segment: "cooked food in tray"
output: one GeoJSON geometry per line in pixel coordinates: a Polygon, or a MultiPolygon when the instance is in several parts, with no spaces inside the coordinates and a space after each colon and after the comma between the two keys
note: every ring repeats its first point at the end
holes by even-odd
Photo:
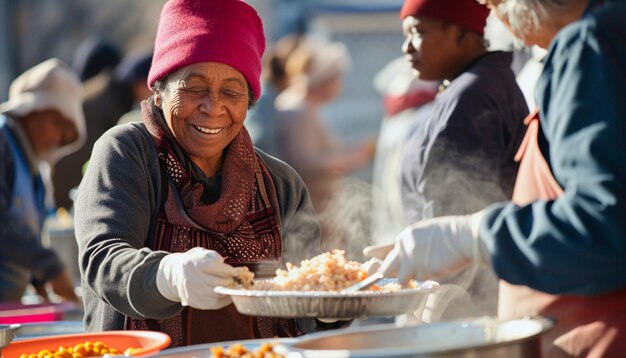
{"type": "MultiPolygon", "coordinates": [[[[245,268],[240,268],[240,272],[237,278],[238,283],[236,288],[275,291],[340,291],[359,282],[368,277],[368,273],[361,263],[347,259],[343,250],[334,250],[319,255],[307,260],[303,260],[299,266],[287,263],[286,270],[278,269],[274,278],[270,280],[253,281],[254,274],[245,268]]],[[[368,289],[375,291],[379,290],[392,291],[399,291],[402,287],[395,281],[384,286],[373,285],[368,289]]],[[[413,280],[409,285],[410,289],[418,286],[413,280]]]]}
{"type": "Polygon", "coordinates": [[[252,274],[243,269],[234,287],[216,287],[215,292],[231,296],[236,308],[240,313],[258,316],[292,318],[303,317],[350,318],[357,317],[390,316],[403,314],[415,310],[433,289],[437,289],[438,283],[431,281],[418,283],[413,281],[406,287],[402,287],[395,279],[387,278],[380,279],[377,283],[365,290],[348,292],[344,289],[369,277],[365,266],[355,261],[346,260],[344,251],[334,250],[301,262],[299,266],[288,264],[285,270],[278,269],[273,279],[251,280],[251,285],[244,282],[252,274]]]}
{"type": "Polygon", "coordinates": [[[258,349],[250,350],[242,344],[234,344],[227,348],[222,346],[210,347],[212,358],[279,358],[283,358],[284,356],[273,351],[276,344],[272,343],[263,343],[258,349]]]}
{"type": "Polygon", "coordinates": [[[92,342],[89,341],[77,344],[73,346],[60,346],[56,349],[42,349],[35,353],[24,353],[19,356],[21,358],[72,358],[89,357],[112,356],[132,356],[136,353],[141,353],[141,349],[132,347],[126,349],[123,353],[118,349],[111,347],[100,341],[92,342]]]}

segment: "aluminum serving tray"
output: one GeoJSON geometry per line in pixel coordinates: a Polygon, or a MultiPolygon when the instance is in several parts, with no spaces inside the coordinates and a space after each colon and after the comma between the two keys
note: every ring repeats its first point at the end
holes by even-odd
{"type": "MultiPolygon", "coordinates": [[[[429,293],[440,286],[434,281],[421,282],[418,287],[393,292],[389,291],[362,291],[347,293],[341,292],[297,291],[269,291],[238,289],[223,287],[216,287],[215,291],[221,294],[230,295],[236,308],[240,313],[248,315],[286,318],[309,317],[338,318],[363,318],[379,316],[397,316],[417,310],[427,297],[429,293]]],[[[391,283],[394,279],[382,279],[377,283],[382,286],[391,283]]]]}
{"type": "Polygon", "coordinates": [[[416,357],[441,358],[528,358],[541,357],[541,337],[554,326],[550,320],[540,317],[530,319],[508,320],[500,320],[494,317],[485,317],[474,319],[442,322],[403,327],[388,325],[349,328],[315,333],[303,336],[295,341],[281,343],[274,350],[287,357],[310,358],[412,358],[416,357]]]}

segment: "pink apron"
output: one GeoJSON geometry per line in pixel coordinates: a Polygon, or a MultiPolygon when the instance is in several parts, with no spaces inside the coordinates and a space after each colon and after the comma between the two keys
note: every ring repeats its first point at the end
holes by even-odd
{"type": "MultiPolygon", "coordinates": [[[[626,289],[598,296],[551,295],[522,286],[512,285],[501,280],[499,295],[499,317],[504,318],[518,318],[539,315],[556,319],[555,326],[543,339],[543,357],[626,357],[626,289]]],[[[563,190],[554,178],[548,165],[540,150],[538,143],[538,135],[541,128],[537,109],[524,120],[528,127],[525,137],[516,156],[516,160],[521,162],[513,196],[513,202],[518,205],[525,205],[536,200],[553,200],[563,194],[563,190]]]]}

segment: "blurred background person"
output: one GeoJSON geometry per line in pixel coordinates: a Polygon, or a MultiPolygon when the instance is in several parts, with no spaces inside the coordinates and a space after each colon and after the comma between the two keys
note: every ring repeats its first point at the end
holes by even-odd
{"type": "Polygon", "coordinates": [[[290,85],[276,97],[275,105],[279,113],[280,150],[277,156],[293,166],[303,179],[309,190],[314,207],[320,218],[322,229],[322,251],[326,250],[346,248],[348,244],[340,224],[336,225],[331,222],[339,218],[326,215],[325,211],[330,202],[341,188],[342,180],[346,174],[368,164],[373,158],[375,146],[374,138],[355,144],[342,143],[323,119],[322,112],[324,106],[336,99],[341,93],[343,77],[350,66],[350,58],[347,50],[343,44],[336,42],[329,42],[318,38],[309,37],[301,40],[298,46],[289,57],[285,66],[290,85]]]}
{"type": "Polygon", "coordinates": [[[401,164],[403,150],[410,135],[420,118],[430,113],[432,102],[438,90],[439,82],[435,81],[423,81],[416,77],[410,64],[403,56],[388,63],[374,78],[373,84],[381,96],[385,112],[379,132],[373,168],[372,184],[373,188],[372,213],[372,242],[380,244],[393,241],[397,234],[406,226],[401,186],[401,164]]]}
{"type": "Polygon", "coordinates": [[[275,101],[277,97],[289,84],[289,78],[286,72],[285,66],[289,57],[298,46],[303,35],[299,34],[290,34],[280,39],[275,43],[271,47],[264,57],[262,74],[263,82],[263,93],[256,105],[252,108],[248,117],[246,126],[249,130],[255,146],[267,153],[274,156],[280,156],[280,139],[279,116],[275,106],[275,101]]]}
{"type": "Polygon", "coordinates": [[[152,90],[146,85],[152,60],[152,50],[149,51],[137,51],[127,54],[120,64],[115,68],[114,75],[120,83],[124,83],[131,87],[133,98],[133,102],[132,109],[126,113],[118,120],[117,125],[121,124],[133,122],[141,121],[141,112],[140,103],[144,100],[152,97],[152,90]]]}
{"type": "Polygon", "coordinates": [[[46,190],[40,169],[41,165],[52,166],[60,158],[74,151],[83,144],[85,136],[84,116],[81,106],[81,85],[77,76],[67,65],[56,59],[50,59],[26,71],[11,83],[8,101],[0,104],[0,247],[0,301],[20,301],[28,284],[33,284],[38,294],[45,300],[49,300],[45,285],[49,283],[53,292],[65,300],[78,301],[70,277],[58,256],[51,250],[42,245],[41,236],[44,219],[55,208],[45,201],[46,190]]]}
{"type": "MultiPolygon", "coordinates": [[[[511,52],[489,51],[483,35],[489,10],[474,0],[406,0],[401,11],[402,25],[406,38],[403,51],[419,79],[441,81],[442,85],[430,112],[418,122],[405,147],[402,162],[402,195],[405,212],[405,225],[441,215],[471,213],[491,203],[510,199],[517,171],[514,155],[523,136],[523,119],[528,113],[528,108],[511,68],[513,56],[511,52]]],[[[472,315],[494,315],[497,311],[497,278],[492,271],[473,266],[458,275],[442,282],[454,285],[449,288],[460,294],[464,302],[448,305],[445,301],[455,296],[445,292],[437,296],[443,300],[438,308],[428,311],[433,321],[446,310],[445,318],[472,315]],[[467,288],[468,298],[460,288],[467,288]]]]}
{"type": "MultiPolygon", "coordinates": [[[[53,176],[53,184],[55,188],[55,200],[58,206],[68,209],[72,208],[72,200],[71,196],[72,190],[76,188],[82,179],[83,167],[89,159],[95,141],[107,130],[116,125],[122,115],[130,111],[135,101],[132,85],[119,79],[114,74],[116,66],[112,66],[110,61],[112,49],[101,52],[100,48],[109,48],[106,42],[97,44],[87,47],[92,51],[82,56],[88,57],[87,63],[97,63],[101,66],[91,66],[92,70],[86,72],[90,74],[83,84],[83,110],[85,114],[86,128],[87,133],[84,146],[75,152],[62,159],[56,166],[53,176]],[[101,70],[95,74],[96,69],[101,70]]],[[[79,47],[79,52],[84,50],[79,47]]]]}
{"type": "Polygon", "coordinates": [[[78,46],[75,51],[72,63],[72,67],[78,74],[81,81],[85,82],[105,71],[111,71],[119,64],[122,59],[122,53],[119,48],[108,41],[96,36],[90,36],[82,41],[78,46]]]}

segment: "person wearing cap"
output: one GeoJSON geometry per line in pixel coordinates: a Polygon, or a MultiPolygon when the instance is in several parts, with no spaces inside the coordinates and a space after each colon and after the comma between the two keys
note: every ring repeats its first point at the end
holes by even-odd
{"type": "Polygon", "coordinates": [[[285,63],[285,68],[289,83],[286,89],[277,96],[275,103],[278,114],[278,125],[280,149],[278,157],[293,166],[302,177],[311,194],[314,207],[320,218],[322,229],[322,250],[327,251],[334,249],[348,249],[349,239],[345,231],[345,223],[337,223],[338,217],[327,211],[334,199],[340,193],[342,181],[346,174],[361,168],[368,164],[373,158],[375,147],[375,140],[369,139],[350,145],[345,144],[340,141],[325,122],[322,114],[323,108],[341,95],[342,81],[352,63],[347,48],[341,42],[332,42],[310,36],[303,36],[285,63]]]}
{"type": "Polygon", "coordinates": [[[400,235],[394,247],[368,248],[368,253],[379,256],[391,250],[382,267],[382,271],[398,273],[400,279],[434,277],[474,262],[491,266],[501,279],[499,315],[505,319],[541,315],[554,319],[554,327],[542,337],[544,357],[622,357],[626,349],[626,171],[623,155],[626,151],[626,71],[626,4],[622,1],[569,0],[565,1],[495,0],[486,3],[513,33],[529,45],[537,45],[548,49],[544,67],[536,88],[537,109],[526,118],[527,132],[517,156],[520,166],[512,201],[495,204],[471,215],[441,217],[411,226],[400,235]]]}
{"type": "Polygon", "coordinates": [[[90,36],[83,40],[78,46],[74,55],[72,63],[72,67],[77,73],[80,79],[83,83],[104,72],[110,72],[119,64],[122,59],[122,54],[119,48],[115,45],[104,39],[94,36],[90,36]]]}
{"type": "Polygon", "coordinates": [[[43,298],[48,299],[45,283],[50,283],[53,291],[64,299],[78,301],[72,282],[59,257],[50,249],[42,246],[41,233],[45,217],[54,208],[46,199],[45,174],[40,172],[40,167],[47,166],[53,167],[57,160],[81,146],[85,135],[84,117],[81,106],[81,85],[77,75],[65,64],[57,59],[51,59],[33,67],[14,80],[10,86],[8,100],[0,105],[0,246],[0,301],[20,301],[28,285],[32,283],[43,298]]]}
{"type": "Polygon", "coordinates": [[[406,222],[411,223],[435,216],[473,212],[490,203],[510,199],[517,167],[513,157],[523,135],[522,119],[528,114],[527,106],[511,69],[512,53],[499,51],[489,52],[483,35],[489,10],[474,0],[406,0],[400,13],[405,39],[403,51],[419,79],[441,81],[442,85],[430,113],[417,123],[407,144],[402,161],[402,187],[406,222]]]}
{"type": "Polygon", "coordinates": [[[127,55],[116,68],[113,75],[122,83],[126,84],[131,88],[133,100],[133,108],[128,112],[121,116],[117,122],[118,125],[137,121],[141,121],[141,113],[140,104],[143,100],[152,96],[152,92],[146,84],[152,60],[152,50],[148,51],[134,52],[127,55]]]}
{"type": "MultiPolygon", "coordinates": [[[[523,94],[517,84],[511,67],[513,56],[511,52],[489,51],[483,35],[489,10],[474,0],[405,0],[400,14],[405,40],[402,50],[418,78],[442,83],[429,113],[419,115],[405,146],[401,161],[401,189],[406,225],[436,216],[471,213],[489,204],[510,199],[517,169],[513,156],[523,136],[522,119],[529,113],[523,94]]],[[[435,320],[437,315],[444,313],[444,318],[457,318],[472,311],[475,315],[495,314],[497,309],[497,277],[487,270],[472,266],[463,272],[442,282],[466,288],[468,294],[461,297],[446,309],[438,304],[438,313],[430,312],[428,319],[435,320]]],[[[447,293],[443,298],[453,296],[447,293]]],[[[447,286],[459,291],[457,287],[447,286]]]]}
{"type": "Polygon", "coordinates": [[[97,142],[75,199],[75,224],[80,258],[85,309],[84,325],[87,331],[130,329],[162,331],[171,337],[173,346],[242,339],[296,336],[317,327],[315,321],[246,316],[238,313],[228,296],[214,292],[214,287],[231,285],[238,272],[235,267],[246,266],[259,277],[273,276],[276,269],[288,262],[295,262],[319,253],[319,225],[306,188],[294,170],[284,163],[255,149],[243,124],[248,110],[261,95],[260,72],[265,42],[261,20],[253,8],[241,0],[202,1],[188,0],[170,0],[162,7],[148,83],[155,95],[141,103],[143,122],[119,125],[106,132],[97,142]]]}

